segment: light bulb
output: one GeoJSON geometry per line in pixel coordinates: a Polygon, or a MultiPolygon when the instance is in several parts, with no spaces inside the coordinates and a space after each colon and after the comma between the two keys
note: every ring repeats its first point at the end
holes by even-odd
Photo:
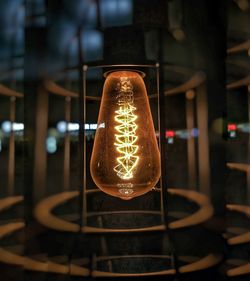
{"type": "Polygon", "coordinates": [[[160,176],[160,156],[146,89],[143,79],[138,72],[125,70],[121,70],[112,72],[108,74],[104,85],[100,109],[98,118],[98,122],[91,159],[90,168],[91,173],[94,183],[104,192],[110,195],[126,200],[128,200],[146,193],[154,187],[158,181],[160,176]]]}

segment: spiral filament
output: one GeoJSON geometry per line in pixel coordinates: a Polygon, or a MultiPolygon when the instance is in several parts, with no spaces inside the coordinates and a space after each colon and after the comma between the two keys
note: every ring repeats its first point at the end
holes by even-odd
{"type": "Polygon", "coordinates": [[[135,144],[138,138],[136,135],[137,126],[135,122],[138,116],[133,113],[136,109],[133,105],[133,87],[130,81],[127,77],[121,77],[116,89],[117,89],[118,93],[117,97],[119,108],[116,112],[115,120],[119,125],[115,126],[115,130],[119,133],[115,135],[116,142],[113,144],[116,146],[116,150],[123,156],[117,158],[118,165],[114,166],[114,170],[120,178],[124,179],[128,179],[133,178],[133,172],[139,160],[139,157],[135,155],[138,150],[138,145],[135,144]]]}
{"type": "Polygon", "coordinates": [[[98,117],[98,124],[93,146],[90,164],[90,172],[95,185],[102,191],[109,195],[125,200],[129,200],[147,193],[155,187],[160,177],[160,156],[155,131],[145,84],[143,80],[143,73],[135,70],[120,69],[113,71],[109,71],[105,74],[106,78],[103,88],[101,104],[98,117]]]}

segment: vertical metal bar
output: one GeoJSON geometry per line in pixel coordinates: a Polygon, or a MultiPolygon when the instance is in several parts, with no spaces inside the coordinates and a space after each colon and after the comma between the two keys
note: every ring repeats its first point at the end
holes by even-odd
{"type": "Polygon", "coordinates": [[[165,126],[165,105],[164,82],[164,76],[163,59],[164,55],[163,50],[163,42],[164,30],[159,29],[158,35],[159,51],[159,64],[160,62],[159,71],[159,95],[158,112],[159,112],[158,116],[159,120],[158,119],[159,125],[159,138],[161,158],[161,176],[160,180],[162,191],[163,196],[164,218],[165,226],[166,224],[167,233],[171,247],[170,251],[172,252],[173,258],[174,268],[176,272],[176,276],[179,280],[180,276],[178,257],[174,238],[172,230],[169,228],[168,213],[168,195],[167,178],[166,155],[165,126]]]}
{"type": "Polygon", "coordinates": [[[85,72],[83,68],[83,64],[82,43],[82,30],[81,26],[79,26],[77,31],[78,47],[78,54],[79,62],[78,60],[79,86],[79,177],[80,209],[80,216],[79,231],[80,233],[83,225],[83,217],[85,212],[84,209],[86,208],[84,202],[84,190],[86,183],[86,175],[85,170],[86,168],[85,164],[85,159],[86,155],[85,154],[86,148],[85,135],[85,131],[84,127],[86,115],[85,110],[86,110],[85,101],[85,72]]]}
{"type": "MultiPolygon", "coordinates": [[[[10,196],[15,194],[15,134],[13,128],[13,123],[15,122],[16,108],[16,97],[12,96],[10,99],[10,115],[11,129],[9,141],[9,148],[8,169],[8,193],[10,196]]],[[[11,88],[15,88],[16,84],[16,80],[14,68],[14,64],[15,60],[14,55],[15,57],[16,41],[14,36],[11,41],[11,47],[10,45],[11,53],[10,61],[11,75],[11,88]]],[[[15,24],[17,20],[14,16],[13,22],[14,20],[14,24],[15,24]]]]}
{"type": "MultiPolygon", "coordinates": [[[[247,202],[245,203],[250,204],[250,172],[248,169],[247,174],[247,202]]],[[[248,113],[248,118],[250,124],[250,85],[248,85],[248,113]]],[[[248,139],[248,162],[250,162],[250,134],[249,132],[248,139]]]]}
{"type": "MultiPolygon", "coordinates": [[[[168,228],[168,224],[167,199],[167,188],[166,173],[166,169],[165,160],[166,154],[165,137],[164,139],[165,133],[165,125],[164,127],[165,119],[165,98],[164,94],[163,81],[160,82],[159,86],[159,90],[158,109],[158,114],[159,134],[159,144],[161,159],[161,172],[160,185],[163,199],[164,219],[167,228],[168,228]]],[[[163,75],[162,66],[160,66],[160,73],[159,77],[163,80],[163,75]]]]}
{"type": "MultiPolygon", "coordinates": [[[[64,140],[64,153],[63,182],[63,189],[64,191],[69,190],[70,186],[70,136],[68,128],[68,123],[70,122],[71,116],[71,98],[66,96],[65,101],[65,121],[67,125],[67,128],[64,140]]],[[[67,46],[67,50],[66,59],[65,63],[67,67],[70,67],[70,54],[71,40],[67,46]]],[[[65,79],[65,87],[69,89],[70,89],[71,85],[70,77],[69,76],[68,72],[66,72],[65,79]]]]}
{"type": "Polygon", "coordinates": [[[200,191],[210,197],[210,170],[209,153],[209,149],[208,126],[208,111],[207,106],[206,87],[205,83],[203,83],[197,87],[197,94],[196,98],[197,106],[197,120],[199,133],[198,144],[198,149],[199,171],[199,185],[200,191]]]}
{"type": "MultiPolygon", "coordinates": [[[[156,66],[156,73],[157,91],[157,95],[158,101],[157,99],[158,105],[158,123],[159,141],[159,148],[161,157],[162,157],[161,148],[161,142],[162,136],[161,128],[160,111],[160,82],[159,67],[159,63],[157,63],[156,66]]],[[[161,178],[160,179],[160,193],[161,215],[161,221],[163,225],[165,223],[164,216],[164,206],[163,189],[163,184],[161,178]]],[[[166,135],[164,134],[162,135],[164,136],[166,135]]]]}
{"type": "MultiPolygon", "coordinates": [[[[83,201],[84,192],[83,187],[85,179],[84,171],[85,167],[84,153],[86,144],[84,140],[85,138],[84,122],[85,118],[85,108],[84,104],[85,96],[84,76],[83,65],[82,42],[81,41],[82,27],[78,26],[77,32],[78,54],[78,64],[79,96],[78,111],[79,109],[79,140],[78,144],[79,158],[79,211],[79,229],[76,233],[77,235],[73,241],[72,245],[72,249],[68,257],[69,263],[71,263],[74,251],[77,246],[77,237],[82,234],[83,218],[83,210],[85,205],[83,201]]],[[[68,276],[71,276],[71,268],[69,268],[68,276]]],[[[90,265],[92,261],[90,258],[90,265]]]]}
{"type": "Polygon", "coordinates": [[[188,185],[189,189],[195,189],[197,188],[196,181],[196,168],[195,147],[195,140],[193,136],[191,135],[191,131],[194,127],[194,101],[193,101],[195,94],[193,90],[186,92],[186,117],[187,129],[189,133],[189,136],[187,140],[187,144],[188,164],[188,185]]]}
{"type": "Polygon", "coordinates": [[[83,137],[83,159],[84,163],[83,180],[83,205],[83,220],[85,227],[87,224],[87,187],[86,168],[87,170],[86,163],[86,138],[85,131],[86,117],[86,94],[87,96],[86,90],[87,92],[86,85],[86,79],[88,67],[89,66],[85,65],[83,67],[83,113],[84,111],[83,120],[83,124],[82,124],[84,132],[83,137]]]}
{"type": "Polygon", "coordinates": [[[48,126],[48,104],[49,100],[48,98],[48,94],[43,87],[39,87],[37,95],[36,114],[35,140],[34,171],[34,203],[40,199],[45,195],[46,181],[47,159],[47,154],[45,148],[46,139],[48,126]]]}
{"type": "Polygon", "coordinates": [[[14,195],[15,174],[15,139],[13,127],[13,124],[15,121],[16,102],[16,98],[15,97],[11,97],[10,100],[10,120],[12,129],[11,130],[9,140],[9,146],[8,165],[8,195],[10,196],[14,195]]]}
{"type": "MultiPolygon", "coordinates": [[[[63,189],[64,191],[69,190],[70,184],[70,135],[68,130],[67,129],[66,134],[64,140],[64,159],[63,178],[63,189]]],[[[66,97],[65,100],[65,120],[67,124],[67,126],[70,121],[71,109],[71,99],[70,97],[66,97]]]]}
{"type": "Polygon", "coordinates": [[[164,86],[163,70],[163,66],[160,66],[159,81],[160,81],[159,85],[159,89],[158,110],[158,114],[159,134],[159,144],[161,159],[161,172],[160,185],[162,192],[163,197],[164,219],[167,229],[168,227],[168,222],[167,201],[167,191],[166,170],[166,165],[165,161],[166,155],[165,134],[165,103],[164,86]]]}

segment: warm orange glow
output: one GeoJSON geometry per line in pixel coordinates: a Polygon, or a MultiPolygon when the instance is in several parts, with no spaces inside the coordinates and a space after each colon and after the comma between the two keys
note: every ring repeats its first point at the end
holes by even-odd
{"type": "Polygon", "coordinates": [[[133,113],[136,109],[133,105],[133,87],[130,80],[126,77],[121,77],[120,82],[117,89],[118,93],[117,99],[118,97],[117,103],[120,109],[116,111],[115,121],[120,125],[114,127],[119,134],[115,134],[116,140],[115,144],[117,151],[123,155],[117,158],[118,165],[114,167],[114,171],[116,171],[118,176],[122,179],[129,179],[133,178],[133,172],[137,165],[139,158],[136,154],[139,146],[135,144],[138,138],[136,135],[137,126],[135,122],[138,117],[133,113]]]}
{"type": "Polygon", "coordinates": [[[102,99],[98,119],[98,123],[91,160],[90,168],[92,177],[96,185],[107,194],[127,200],[140,195],[144,194],[152,189],[160,178],[160,157],[146,89],[142,78],[137,72],[125,71],[116,71],[109,74],[104,85],[102,99]]]}

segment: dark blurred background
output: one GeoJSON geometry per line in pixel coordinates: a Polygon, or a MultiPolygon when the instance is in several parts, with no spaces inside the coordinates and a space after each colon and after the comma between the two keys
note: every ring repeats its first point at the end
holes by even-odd
{"type": "Polygon", "coordinates": [[[192,0],[71,0],[0,0],[0,224],[0,271],[2,280],[88,280],[95,278],[104,278],[113,273],[112,278],[179,280],[248,280],[250,272],[249,256],[250,152],[250,77],[250,4],[249,0],[196,1],[192,0]],[[96,129],[105,68],[89,69],[83,80],[83,65],[96,66],[126,64],[151,65],[144,79],[148,93],[157,136],[161,133],[165,169],[164,175],[168,196],[161,198],[159,192],[153,191],[130,201],[122,201],[100,192],[85,194],[84,189],[92,190],[96,188],[89,172],[89,163],[96,129]],[[160,64],[160,92],[163,97],[161,124],[164,128],[158,132],[158,102],[152,95],[157,94],[157,78],[154,66],[160,64]],[[170,224],[198,213],[198,220],[176,228],[170,224]],[[83,85],[86,81],[86,122],[82,125],[83,111],[83,85]],[[45,212],[51,208],[51,214],[63,220],[61,229],[57,221],[51,221],[45,212]],[[168,229],[162,230],[162,205],[168,210],[163,220],[168,229]],[[86,167],[83,162],[83,135],[86,139],[86,167]],[[119,229],[118,233],[105,233],[104,229],[119,229]],[[86,186],[83,186],[83,167],[86,171],[86,186]],[[146,227],[157,227],[156,231],[142,231],[146,227]],[[123,231],[134,227],[142,230],[134,232],[123,231]],[[136,210],[152,212],[141,215],[136,210]],[[85,231],[78,231],[78,225],[85,227],[85,231]],[[67,222],[74,226],[69,231],[67,222]],[[127,210],[135,212],[124,215],[127,210]],[[111,215],[102,214],[108,211],[111,215]]]}

